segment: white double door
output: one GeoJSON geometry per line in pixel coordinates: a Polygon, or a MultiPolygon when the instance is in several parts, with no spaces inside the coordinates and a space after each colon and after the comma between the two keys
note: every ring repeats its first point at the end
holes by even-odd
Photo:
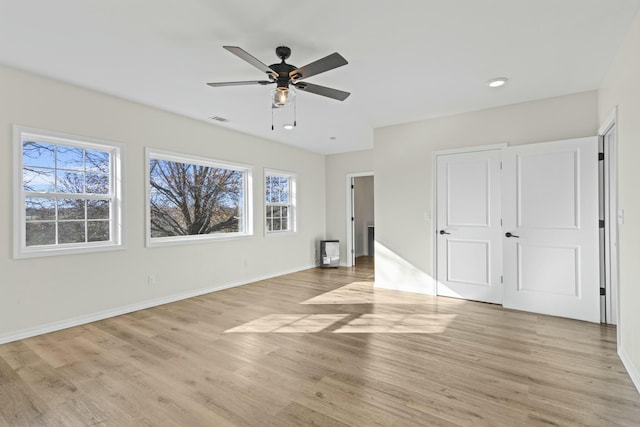
{"type": "Polygon", "coordinates": [[[437,197],[436,228],[437,250],[437,291],[441,295],[501,304],[505,307],[596,322],[600,320],[598,241],[598,183],[597,138],[593,137],[472,152],[437,155],[437,197]]]}

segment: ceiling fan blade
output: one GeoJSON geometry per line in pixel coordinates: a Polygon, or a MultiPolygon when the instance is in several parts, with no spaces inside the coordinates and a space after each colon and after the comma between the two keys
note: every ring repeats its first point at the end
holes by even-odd
{"type": "Polygon", "coordinates": [[[265,85],[269,84],[274,83],[273,81],[263,80],[257,80],[253,81],[247,81],[225,82],[217,82],[207,83],[208,86],[215,87],[233,86],[248,85],[258,84],[261,85],[265,85]]]}
{"type": "Polygon", "coordinates": [[[265,64],[241,48],[236,46],[223,46],[223,48],[227,50],[250,64],[262,71],[268,74],[273,75],[274,71],[265,64]]]}
{"type": "Polygon", "coordinates": [[[305,79],[314,75],[348,64],[347,60],[338,53],[336,52],[290,72],[289,75],[292,79],[296,75],[301,75],[297,80],[305,79]]]}
{"type": "Polygon", "coordinates": [[[316,94],[338,100],[343,102],[351,93],[343,91],[319,85],[304,82],[300,82],[293,85],[299,90],[316,94]]]}

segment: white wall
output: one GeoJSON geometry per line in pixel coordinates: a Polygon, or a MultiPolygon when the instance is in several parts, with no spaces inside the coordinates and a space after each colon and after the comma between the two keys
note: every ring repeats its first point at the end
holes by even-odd
{"type": "Polygon", "coordinates": [[[327,239],[335,239],[340,241],[340,265],[346,265],[347,261],[346,245],[347,239],[347,224],[346,220],[347,216],[346,191],[347,174],[367,172],[373,172],[373,150],[361,151],[330,155],[326,156],[326,231],[327,239]]]}
{"type": "Polygon", "coordinates": [[[312,267],[315,263],[315,243],[325,235],[325,157],[219,127],[6,67],[0,67],[0,283],[0,342],[41,331],[48,325],[60,325],[69,320],[107,314],[172,297],[249,281],[290,271],[312,267]],[[13,226],[12,124],[16,124],[118,142],[125,145],[125,194],[128,246],[124,251],[14,260],[12,256],[13,226]],[[147,249],[144,245],[144,150],[146,146],[188,154],[254,165],[254,236],[242,239],[147,249]],[[298,231],[295,236],[265,238],[263,234],[263,167],[296,172],[298,181],[298,231]],[[157,284],[149,287],[146,277],[152,273],[157,277],[157,284]]]}
{"type": "Polygon", "coordinates": [[[606,76],[599,93],[599,115],[601,123],[614,108],[618,107],[617,133],[618,137],[618,156],[619,208],[624,210],[625,220],[619,227],[619,277],[620,321],[618,326],[620,339],[618,351],[637,387],[640,391],[640,264],[638,260],[640,256],[640,172],[638,166],[640,155],[640,78],[640,13],[636,18],[628,34],[606,76]]]}
{"type": "Polygon", "coordinates": [[[361,176],[354,179],[354,219],[355,235],[355,256],[362,256],[375,255],[368,253],[368,226],[374,226],[374,176],[361,176]]]}
{"type": "Polygon", "coordinates": [[[432,185],[432,152],[438,150],[500,143],[521,144],[573,138],[597,134],[598,129],[597,106],[597,91],[583,93],[529,102],[474,112],[376,129],[374,133],[374,148],[376,241],[375,266],[376,286],[425,293],[434,293],[433,274],[432,185]]]}

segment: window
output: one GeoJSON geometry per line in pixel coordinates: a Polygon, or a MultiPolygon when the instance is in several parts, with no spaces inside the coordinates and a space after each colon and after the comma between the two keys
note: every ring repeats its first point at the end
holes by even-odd
{"type": "Polygon", "coordinates": [[[249,166],[190,156],[152,150],[147,150],[147,219],[147,244],[198,241],[251,235],[250,206],[251,197],[250,190],[251,170],[249,166]]]}
{"type": "Polygon", "coordinates": [[[112,143],[15,126],[14,131],[16,143],[16,173],[19,189],[16,193],[15,209],[16,233],[14,253],[16,258],[117,249],[123,246],[122,242],[121,151],[120,146],[112,143]]]}
{"type": "Polygon", "coordinates": [[[265,233],[270,234],[288,232],[295,232],[295,175],[290,173],[269,170],[265,170],[265,233]]]}

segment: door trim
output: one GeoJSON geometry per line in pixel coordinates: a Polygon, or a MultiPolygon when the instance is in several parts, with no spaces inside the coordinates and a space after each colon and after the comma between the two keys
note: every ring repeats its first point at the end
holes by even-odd
{"type": "Polygon", "coordinates": [[[500,143],[485,145],[442,150],[432,151],[432,194],[431,212],[424,212],[424,218],[426,222],[431,218],[432,246],[432,255],[431,259],[432,265],[431,271],[433,271],[434,295],[438,295],[438,273],[437,269],[438,264],[437,253],[437,218],[437,184],[437,160],[439,156],[454,154],[470,153],[484,151],[502,150],[508,146],[508,143],[500,143]]]}
{"type": "Polygon", "coordinates": [[[611,215],[612,208],[617,213],[618,208],[617,151],[618,131],[617,133],[618,111],[616,106],[609,114],[598,130],[598,137],[603,138],[615,127],[614,139],[612,144],[608,144],[605,138],[604,143],[605,161],[604,170],[604,196],[605,204],[604,208],[605,214],[605,238],[604,247],[599,248],[610,255],[604,257],[605,273],[605,280],[607,317],[602,322],[611,323],[609,316],[610,312],[615,313],[614,320],[617,327],[617,342],[620,343],[619,300],[619,264],[611,266],[611,252],[615,251],[614,259],[618,260],[619,253],[617,245],[618,225],[617,215],[611,215]],[[614,270],[618,271],[616,283],[612,285],[609,272],[614,270]],[[615,245],[611,245],[611,236],[615,236],[615,245]]]}
{"type": "MultiPolygon", "coordinates": [[[[354,247],[353,243],[354,227],[353,221],[351,219],[355,214],[353,211],[353,206],[351,186],[353,179],[357,177],[374,176],[374,171],[364,171],[366,172],[346,173],[346,226],[347,230],[346,241],[346,258],[345,267],[352,267],[354,263],[354,247]]],[[[375,205],[375,180],[374,182],[374,207],[375,205]]]]}

